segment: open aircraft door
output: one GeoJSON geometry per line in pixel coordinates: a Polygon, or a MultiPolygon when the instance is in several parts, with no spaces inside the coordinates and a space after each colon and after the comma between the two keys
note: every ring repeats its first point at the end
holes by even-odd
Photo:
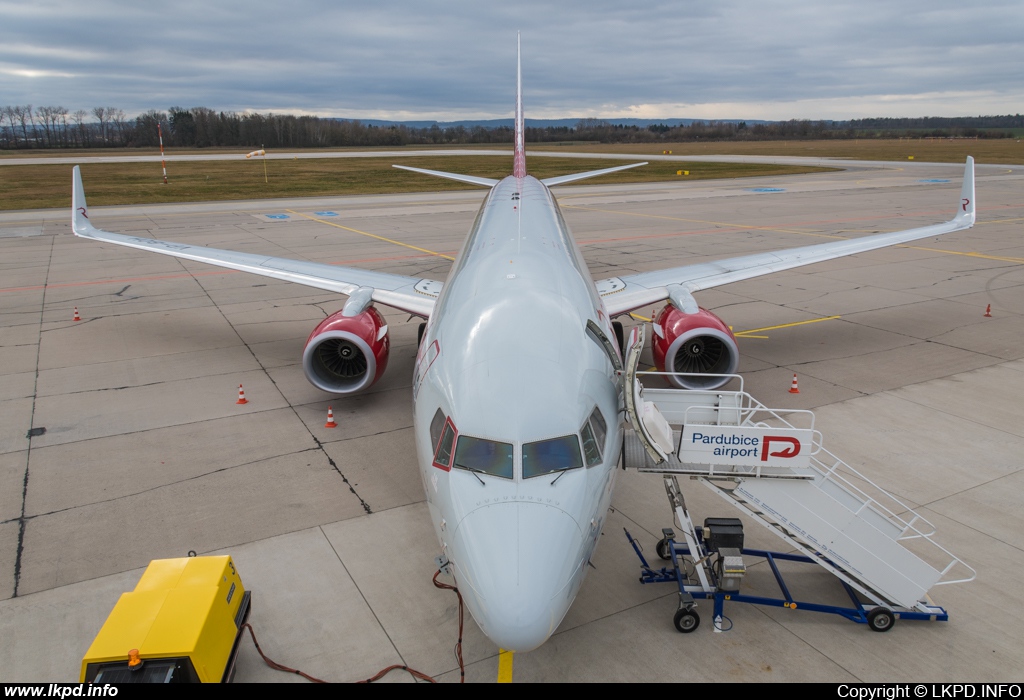
{"type": "Polygon", "coordinates": [[[642,386],[636,376],[645,339],[645,325],[638,325],[631,329],[627,342],[624,372],[623,393],[624,403],[627,416],[643,446],[656,464],[664,463],[673,451],[673,432],[667,421],[653,402],[646,402],[642,396],[642,386]]]}

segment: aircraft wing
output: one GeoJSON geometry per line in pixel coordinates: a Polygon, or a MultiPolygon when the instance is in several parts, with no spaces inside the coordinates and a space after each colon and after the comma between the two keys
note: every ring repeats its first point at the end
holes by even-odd
{"type": "Polygon", "coordinates": [[[911,229],[788,249],[769,253],[759,253],[710,262],[621,276],[597,282],[597,289],[603,298],[609,315],[614,316],[670,298],[684,300],[693,292],[776,272],[894,245],[972,228],[975,219],[974,159],[967,157],[960,200],[954,218],[944,223],[911,229]]]}
{"type": "Polygon", "coordinates": [[[350,296],[359,290],[370,291],[373,301],[425,318],[429,317],[442,286],[441,282],[393,274],[314,262],[280,258],[112,233],[95,228],[90,222],[79,167],[75,166],[73,172],[72,227],[76,236],[139,249],[286,281],[350,296]]]}

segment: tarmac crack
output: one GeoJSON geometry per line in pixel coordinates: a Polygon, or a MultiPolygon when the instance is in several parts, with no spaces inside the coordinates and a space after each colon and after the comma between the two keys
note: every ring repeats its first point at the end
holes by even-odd
{"type": "MultiPolygon", "coordinates": [[[[242,337],[235,326],[198,279],[193,274],[192,276],[196,283],[203,291],[213,306],[220,314],[224,321],[249,352],[264,374],[299,421],[305,428],[331,466],[341,478],[352,494],[356,497],[367,514],[372,514],[372,507],[361,497],[352,484],[337,465],[333,458],[329,455],[321,442],[298,413],[296,408],[283,393],[275,380],[253,350],[249,343],[242,337]]],[[[180,259],[176,259],[185,271],[191,273],[182,263],[180,259]]]]}
{"type": "Polygon", "coordinates": [[[364,593],[356,579],[348,569],[339,553],[331,540],[324,531],[322,525],[317,527],[328,543],[338,560],[340,564],[362,598],[364,603],[370,611],[380,628],[391,644],[394,651],[399,657],[404,665],[408,665],[400,650],[364,593]]]}
{"type": "Polygon", "coordinates": [[[33,515],[25,516],[26,521],[92,506],[110,503],[178,485],[220,473],[258,464],[283,457],[296,455],[317,450],[317,448],[310,447],[295,452],[272,455],[248,462],[221,468],[188,477],[134,492],[98,501],[93,501],[33,515]]]}
{"type": "Polygon", "coordinates": [[[323,453],[331,467],[336,471],[343,481],[348,487],[351,493],[358,499],[366,514],[372,514],[373,512],[370,506],[356,491],[353,485],[340,469],[335,461],[327,452],[320,440],[310,432],[311,436],[316,443],[318,447],[323,453]]]}
{"type": "MultiPolygon", "coordinates": [[[[26,515],[27,493],[29,484],[32,447],[32,441],[30,437],[25,459],[25,469],[22,484],[22,494],[16,552],[13,575],[13,585],[12,598],[18,598],[24,549],[27,520],[26,515]]],[[[43,318],[45,314],[47,285],[52,267],[54,247],[57,239],[52,237],[47,264],[47,270],[40,305],[39,327],[40,339],[43,331],[43,318]]],[[[37,344],[37,350],[29,432],[35,427],[35,413],[36,409],[40,368],[41,341],[37,344]]]]}
{"type": "MultiPolygon", "coordinates": [[[[329,445],[338,444],[350,441],[380,436],[411,429],[413,425],[408,425],[373,433],[361,434],[339,439],[325,442],[329,445]]],[[[320,442],[315,436],[314,438],[318,443],[320,442]]],[[[341,412],[339,411],[338,415],[340,416],[341,412]]]]}

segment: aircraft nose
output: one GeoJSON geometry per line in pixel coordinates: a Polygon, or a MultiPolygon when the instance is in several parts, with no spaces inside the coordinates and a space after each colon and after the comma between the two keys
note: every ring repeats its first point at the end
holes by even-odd
{"type": "Polygon", "coordinates": [[[471,612],[485,634],[503,650],[528,651],[541,645],[554,631],[572,602],[567,587],[578,568],[583,536],[575,520],[559,508],[545,504],[519,502],[484,506],[467,515],[458,526],[452,545],[457,579],[471,612]]]}

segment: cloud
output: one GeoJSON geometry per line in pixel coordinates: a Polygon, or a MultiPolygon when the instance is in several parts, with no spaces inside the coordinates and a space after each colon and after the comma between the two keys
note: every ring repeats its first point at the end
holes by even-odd
{"type": "Polygon", "coordinates": [[[650,115],[656,117],[743,118],[842,118],[856,116],[921,116],[921,108],[940,115],[1020,112],[1024,69],[1024,3],[987,0],[974,5],[944,0],[833,2],[816,5],[794,0],[647,3],[642,5],[606,1],[481,3],[464,0],[416,0],[370,3],[297,0],[287,6],[265,0],[140,4],[111,0],[86,3],[53,0],[22,3],[0,2],[0,99],[5,103],[63,104],[77,108],[110,103],[133,113],[175,105],[376,118],[452,118],[510,115],[515,72],[515,31],[522,30],[526,113],[533,117],[650,115]]]}

